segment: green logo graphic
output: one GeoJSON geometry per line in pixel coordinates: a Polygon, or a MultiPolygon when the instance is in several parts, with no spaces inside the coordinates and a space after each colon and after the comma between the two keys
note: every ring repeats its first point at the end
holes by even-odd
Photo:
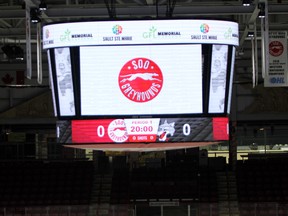
{"type": "Polygon", "coordinates": [[[70,40],[70,36],[71,32],[68,28],[64,33],[63,35],[60,35],[60,41],[64,42],[65,41],[69,41],[70,40]]]}
{"type": "Polygon", "coordinates": [[[227,39],[232,39],[232,29],[231,28],[227,28],[229,29],[225,32],[224,33],[224,38],[227,39]]]}
{"type": "Polygon", "coordinates": [[[143,36],[143,38],[147,39],[152,38],[156,38],[156,30],[157,30],[153,25],[149,30],[148,32],[144,32],[142,36],[143,36]]]}

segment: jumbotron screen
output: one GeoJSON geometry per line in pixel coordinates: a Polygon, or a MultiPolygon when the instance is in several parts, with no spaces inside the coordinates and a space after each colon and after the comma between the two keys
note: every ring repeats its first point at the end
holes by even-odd
{"type": "Polygon", "coordinates": [[[98,115],[139,115],[172,114],[202,113],[202,74],[201,45],[141,45],[136,46],[123,46],[117,47],[113,46],[83,47],[80,48],[81,111],[81,115],[95,116],[98,115]],[[111,57],[111,53],[120,53],[112,61],[111,57]],[[101,106],[94,105],[101,101],[101,106]]]}
{"type": "Polygon", "coordinates": [[[179,19],[177,20],[131,20],[78,22],[50,24],[43,27],[43,48],[47,49],[50,66],[50,72],[55,108],[55,113],[59,119],[67,119],[72,120],[108,118],[112,119],[123,118],[127,119],[151,117],[160,118],[165,117],[174,118],[185,117],[228,116],[230,108],[231,92],[235,47],[238,46],[238,24],[230,21],[179,19]]]}

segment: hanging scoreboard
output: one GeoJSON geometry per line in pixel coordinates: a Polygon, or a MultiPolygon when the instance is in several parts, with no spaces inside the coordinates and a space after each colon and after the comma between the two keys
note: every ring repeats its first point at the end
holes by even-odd
{"type": "Polygon", "coordinates": [[[94,143],[157,142],[179,142],[227,139],[228,131],[224,130],[225,136],[215,138],[215,132],[214,119],[221,118],[226,119],[230,112],[231,96],[235,50],[239,43],[238,24],[230,21],[186,19],[175,19],[171,20],[130,20],[78,22],[49,24],[43,27],[43,48],[47,50],[50,67],[50,76],[55,110],[55,114],[59,120],[71,121],[72,143],[90,142],[94,143]],[[206,121],[210,132],[206,137],[196,136],[206,121]],[[167,131],[161,134],[162,129],[167,131]]]}

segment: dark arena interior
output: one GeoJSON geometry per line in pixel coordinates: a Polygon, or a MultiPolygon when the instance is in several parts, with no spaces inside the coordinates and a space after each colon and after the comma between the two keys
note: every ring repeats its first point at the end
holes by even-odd
{"type": "Polygon", "coordinates": [[[287,50],[288,0],[209,0],[27,0],[0,0],[0,216],[288,216],[288,90],[288,54],[287,50]]]}

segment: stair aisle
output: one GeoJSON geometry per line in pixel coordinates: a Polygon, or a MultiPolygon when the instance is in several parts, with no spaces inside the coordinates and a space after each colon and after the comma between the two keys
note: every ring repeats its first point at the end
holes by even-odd
{"type": "Polygon", "coordinates": [[[89,212],[89,216],[102,216],[109,215],[110,205],[110,201],[112,182],[112,174],[104,174],[96,173],[95,172],[94,177],[93,187],[91,195],[91,203],[89,212]]]}
{"type": "Polygon", "coordinates": [[[219,216],[240,216],[238,204],[237,187],[236,177],[234,172],[227,172],[223,171],[225,172],[217,172],[217,176],[218,194],[219,216]]]}

